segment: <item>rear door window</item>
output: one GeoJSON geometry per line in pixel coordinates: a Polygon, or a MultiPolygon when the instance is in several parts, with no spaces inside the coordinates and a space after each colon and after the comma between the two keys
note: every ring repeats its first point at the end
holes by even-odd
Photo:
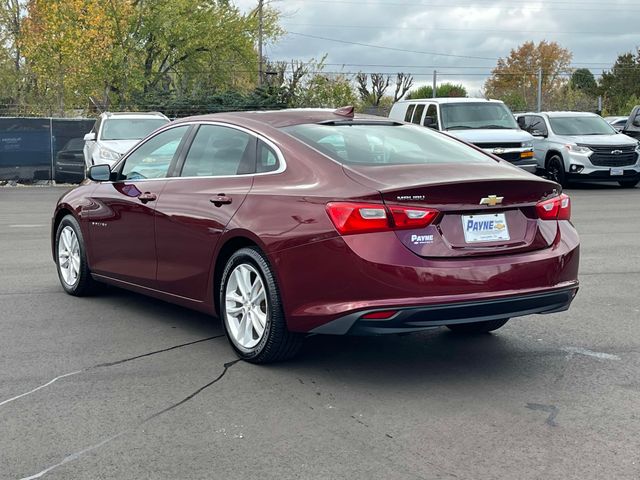
{"type": "Polygon", "coordinates": [[[251,154],[252,148],[248,148],[254,137],[247,133],[233,128],[217,125],[205,125],[200,126],[185,158],[181,174],[182,177],[219,176],[230,176],[255,172],[255,159],[251,154]]]}
{"type": "Polygon", "coordinates": [[[256,173],[264,173],[276,171],[280,168],[280,161],[277,154],[274,149],[261,140],[258,143],[258,153],[257,158],[256,173]]]}
{"type": "Polygon", "coordinates": [[[424,104],[420,104],[416,106],[414,114],[412,119],[412,123],[419,124],[421,123],[422,116],[424,112],[425,106],[424,104]]]}
{"type": "Polygon", "coordinates": [[[415,104],[412,104],[408,106],[405,116],[405,119],[403,119],[407,122],[410,122],[412,118],[413,113],[415,108],[415,104]]]}

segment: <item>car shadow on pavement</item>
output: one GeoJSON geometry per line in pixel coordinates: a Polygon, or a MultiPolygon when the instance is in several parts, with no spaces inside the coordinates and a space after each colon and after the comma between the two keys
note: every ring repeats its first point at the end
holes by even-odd
{"type": "MultiPolygon", "coordinates": [[[[537,376],[537,372],[548,368],[546,359],[553,363],[561,353],[531,342],[508,333],[518,327],[517,322],[526,320],[514,320],[495,333],[477,335],[460,335],[441,328],[411,334],[372,336],[346,336],[312,335],[308,336],[298,357],[285,362],[249,368],[266,368],[279,375],[300,377],[337,376],[342,380],[357,383],[405,387],[409,384],[424,384],[433,381],[461,383],[472,378],[476,380],[490,378],[501,381],[522,381],[523,377],[537,376]]],[[[105,309],[117,304],[120,311],[155,330],[160,325],[203,338],[220,334],[224,331],[218,318],[128,291],[110,287],[91,301],[104,302],[105,309]]]]}
{"type": "Polygon", "coordinates": [[[301,377],[331,377],[353,386],[359,385],[365,389],[373,386],[394,389],[421,388],[426,385],[478,383],[495,384],[516,384],[529,382],[542,374],[546,375],[562,353],[509,334],[509,328],[519,328],[508,325],[498,332],[473,336],[453,334],[444,328],[406,335],[394,335],[363,337],[352,337],[314,336],[307,339],[300,355],[288,362],[267,367],[301,377]]]}

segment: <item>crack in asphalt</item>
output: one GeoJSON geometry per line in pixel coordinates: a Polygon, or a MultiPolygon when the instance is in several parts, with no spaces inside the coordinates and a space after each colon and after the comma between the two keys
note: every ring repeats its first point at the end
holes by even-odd
{"type": "MultiPolygon", "coordinates": [[[[35,474],[25,477],[23,477],[19,480],[34,480],[42,477],[53,470],[78,459],[87,453],[95,450],[126,434],[130,433],[150,421],[178,407],[191,400],[203,391],[221,380],[232,366],[241,361],[241,358],[225,363],[223,370],[216,378],[199,388],[178,402],[148,416],[134,426],[105,439],[96,444],[90,446],[66,456],[59,462],[46,468],[35,474]]],[[[199,342],[191,342],[192,345],[199,342]]],[[[140,357],[132,357],[132,359],[139,358],[140,357]]],[[[172,348],[178,348],[177,346],[172,348]]]]}
{"type": "Polygon", "coordinates": [[[0,402],[0,407],[31,394],[36,392],[49,386],[61,379],[87,372],[96,369],[109,367],[121,364],[142,358],[158,354],[204,342],[223,337],[226,335],[222,334],[190,342],[185,343],[139,355],[112,362],[103,363],[95,365],[76,371],[57,376],[46,383],[26,392],[0,402]]]}

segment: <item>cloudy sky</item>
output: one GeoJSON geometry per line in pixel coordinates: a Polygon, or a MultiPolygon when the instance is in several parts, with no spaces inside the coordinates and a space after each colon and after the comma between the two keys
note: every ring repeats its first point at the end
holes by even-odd
{"type": "MultiPolygon", "coordinates": [[[[596,76],[611,65],[619,54],[634,50],[640,45],[640,30],[637,19],[640,15],[640,3],[636,0],[349,0],[272,0],[272,4],[282,12],[282,25],[288,33],[275,44],[267,45],[266,54],[273,60],[318,59],[327,54],[326,71],[352,73],[359,72],[407,72],[413,74],[417,84],[430,83],[434,69],[438,71],[438,80],[464,84],[472,95],[477,95],[498,57],[506,57],[511,49],[526,41],[556,41],[573,53],[573,66],[577,68],[590,67],[596,76]]],[[[237,0],[236,4],[243,10],[255,7],[257,0],[237,0]]]]}

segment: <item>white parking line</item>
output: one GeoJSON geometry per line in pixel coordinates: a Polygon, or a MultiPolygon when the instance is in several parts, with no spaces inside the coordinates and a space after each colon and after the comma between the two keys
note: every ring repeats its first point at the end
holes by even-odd
{"type": "Polygon", "coordinates": [[[45,227],[48,225],[42,224],[15,224],[13,225],[8,225],[9,228],[38,228],[45,227]]]}
{"type": "Polygon", "coordinates": [[[616,355],[601,352],[597,352],[577,347],[563,347],[562,350],[568,353],[567,358],[571,358],[574,354],[578,354],[593,357],[600,359],[609,360],[620,360],[620,357],[616,355]]]}

